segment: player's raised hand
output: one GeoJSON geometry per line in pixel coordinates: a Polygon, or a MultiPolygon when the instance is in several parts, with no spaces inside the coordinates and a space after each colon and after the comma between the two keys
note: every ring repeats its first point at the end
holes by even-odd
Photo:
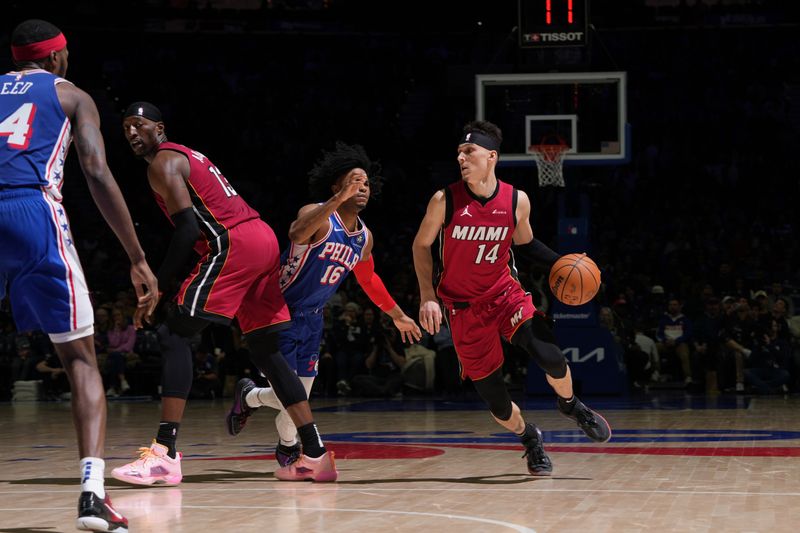
{"type": "Polygon", "coordinates": [[[420,328],[413,319],[404,314],[402,316],[393,320],[394,324],[400,332],[401,336],[403,342],[413,343],[420,340],[422,336],[420,328]]]}
{"type": "Polygon", "coordinates": [[[142,318],[149,319],[156,307],[159,298],[158,283],[156,277],[145,260],[142,260],[131,264],[130,276],[137,296],[137,309],[134,315],[134,325],[136,329],[142,328],[142,318]]]}
{"type": "Polygon", "coordinates": [[[422,302],[420,306],[419,317],[420,325],[429,333],[433,335],[439,332],[442,318],[441,308],[439,302],[432,300],[422,302]]]}
{"type": "Polygon", "coordinates": [[[361,169],[352,169],[345,177],[342,182],[342,187],[338,193],[337,193],[342,202],[343,202],[357,194],[359,190],[368,178],[365,172],[361,169]]]}

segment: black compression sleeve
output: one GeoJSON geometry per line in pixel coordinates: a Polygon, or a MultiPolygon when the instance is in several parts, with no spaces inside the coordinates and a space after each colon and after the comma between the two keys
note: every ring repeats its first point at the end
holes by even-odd
{"type": "Polygon", "coordinates": [[[167,292],[171,289],[173,281],[178,272],[187,262],[193,250],[194,245],[200,235],[200,229],[195,215],[191,207],[172,214],[171,219],[176,226],[165,257],[157,273],[159,288],[160,292],[167,292]]]}
{"type": "Polygon", "coordinates": [[[553,265],[560,256],[546,245],[537,239],[535,237],[531,242],[521,245],[515,247],[515,251],[519,256],[528,261],[542,263],[550,267],[553,265]]]}

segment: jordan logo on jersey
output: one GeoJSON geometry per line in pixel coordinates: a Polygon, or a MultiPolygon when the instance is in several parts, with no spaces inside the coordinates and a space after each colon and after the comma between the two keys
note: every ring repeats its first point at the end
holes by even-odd
{"type": "Polygon", "coordinates": [[[472,213],[471,215],[468,210],[469,206],[467,205],[462,212],[460,216],[467,216],[472,217],[472,213]]]}

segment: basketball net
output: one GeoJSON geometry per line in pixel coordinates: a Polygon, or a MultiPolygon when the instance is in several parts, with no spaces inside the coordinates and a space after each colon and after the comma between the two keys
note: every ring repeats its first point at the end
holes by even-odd
{"type": "Polygon", "coordinates": [[[530,146],[530,152],[533,156],[536,162],[538,169],[539,186],[548,186],[565,187],[563,175],[563,164],[564,156],[569,147],[565,144],[539,144],[530,146]]]}

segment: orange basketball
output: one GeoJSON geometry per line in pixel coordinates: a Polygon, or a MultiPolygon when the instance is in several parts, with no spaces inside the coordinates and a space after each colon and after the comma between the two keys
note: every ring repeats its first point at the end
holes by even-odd
{"type": "Polygon", "coordinates": [[[601,281],[601,273],[595,262],[584,253],[572,253],[560,257],[552,267],[549,277],[549,283],[551,290],[558,300],[565,304],[575,306],[587,303],[595,296],[599,289],[601,281]]]}

